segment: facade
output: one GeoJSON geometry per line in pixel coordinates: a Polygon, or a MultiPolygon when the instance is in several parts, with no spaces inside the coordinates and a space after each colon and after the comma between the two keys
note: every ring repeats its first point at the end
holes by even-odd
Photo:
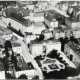
{"type": "Polygon", "coordinates": [[[79,44],[75,44],[75,43],[70,42],[66,44],[65,47],[64,52],[69,59],[78,67],[80,66],[80,45],[79,44]]]}
{"type": "Polygon", "coordinates": [[[44,21],[46,25],[50,28],[53,28],[58,27],[58,21],[55,19],[56,18],[49,15],[47,15],[46,17],[45,15],[44,21]]]}
{"type": "Polygon", "coordinates": [[[80,38],[80,30],[77,30],[73,31],[73,36],[76,38],[80,38]]]}
{"type": "Polygon", "coordinates": [[[26,8],[28,8],[30,10],[34,10],[34,5],[30,4],[31,5],[27,5],[26,8]]]}
{"type": "Polygon", "coordinates": [[[32,42],[30,45],[30,50],[33,56],[35,57],[41,55],[45,55],[52,51],[54,49],[58,50],[60,53],[61,49],[61,43],[57,40],[43,40],[45,41],[38,42],[34,43],[36,42],[32,42]]]}
{"type": "Polygon", "coordinates": [[[80,26],[80,21],[75,18],[71,19],[70,18],[66,18],[65,21],[66,25],[72,29],[70,30],[76,30],[80,29],[80,27],[79,24],[80,26]]]}
{"type": "Polygon", "coordinates": [[[21,43],[12,43],[12,49],[14,53],[18,53],[18,54],[22,55],[22,48],[20,44],[21,43]]]}
{"type": "Polygon", "coordinates": [[[6,79],[5,75],[5,71],[4,66],[1,60],[0,62],[0,79],[6,79]]]}
{"type": "Polygon", "coordinates": [[[31,34],[29,35],[28,33],[26,36],[25,34],[24,41],[27,43],[25,44],[29,44],[29,43],[37,38],[40,38],[38,37],[40,36],[31,34]]]}

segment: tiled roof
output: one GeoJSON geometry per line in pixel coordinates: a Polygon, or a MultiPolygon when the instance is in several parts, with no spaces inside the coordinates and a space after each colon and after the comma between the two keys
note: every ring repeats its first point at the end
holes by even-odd
{"type": "Polygon", "coordinates": [[[79,44],[71,43],[73,42],[68,42],[67,44],[74,52],[80,56],[80,45],[79,44]]]}
{"type": "Polygon", "coordinates": [[[23,60],[25,59],[22,60],[19,56],[17,66],[22,70],[20,71],[25,70],[27,70],[34,69],[31,62],[27,63],[23,60]],[[31,67],[30,68],[30,66],[31,66],[31,67]]]}
{"type": "Polygon", "coordinates": [[[32,40],[31,45],[42,44],[43,44],[46,43],[44,44],[52,43],[52,44],[57,42],[61,42],[58,40],[44,40],[42,41],[33,41],[32,40]]]}
{"type": "Polygon", "coordinates": [[[12,43],[13,48],[14,47],[18,47],[22,45],[19,43],[12,43]]]}

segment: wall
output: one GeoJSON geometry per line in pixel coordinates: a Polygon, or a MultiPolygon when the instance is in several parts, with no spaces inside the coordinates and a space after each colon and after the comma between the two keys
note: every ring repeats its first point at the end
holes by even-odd
{"type": "Polygon", "coordinates": [[[52,27],[51,25],[51,21],[50,23],[45,17],[44,19],[45,23],[49,28],[52,27]]]}
{"type": "Polygon", "coordinates": [[[21,46],[19,47],[12,47],[13,52],[20,53],[18,54],[22,55],[22,47],[21,46]]]}
{"type": "Polygon", "coordinates": [[[73,31],[73,34],[75,38],[80,38],[80,31],[73,31]]]}
{"type": "Polygon", "coordinates": [[[19,31],[20,28],[22,32],[22,24],[15,20],[10,18],[11,26],[12,27],[17,30],[19,31]]]}
{"type": "Polygon", "coordinates": [[[7,18],[2,16],[2,21],[6,24],[8,25],[10,21],[10,18],[7,18]]]}
{"type": "Polygon", "coordinates": [[[7,35],[3,35],[3,37],[2,38],[6,40],[10,40],[12,38],[13,34],[9,34],[7,35]]]}
{"type": "Polygon", "coordinates": [[[79,29],[80,29],[80,22],[73,22],[72,25],[72,30],[79,29]]]}
{"type": "Polygon", "coordinates": [[[45,38],[44,39],[46,40],[52,38],[53,36],[51,32],[47,33],[45,33],[43,34],[45,38]]]}
{"type": "Polygon", "coordinates": [[[31,49],[32,55],[35,57],[40,55],[43,54],[43,45],[41,44],[35,44],[37,45],[33,45],[31,49]]]}
{"type": "Polygon", "coordinates": [[[5,71],[0,71],[0,79],[6,79],[5,75],[5,71]]]}
{"type": "Polygon", "coordinates": [[[47,54],[53,50],[54,49],[59,51],[60,53],[61,49],[61,43],[57,42],[53,42],[55,43],[48,43],[46,46],[46,51],[47,49],[46,54],[47,54]]]}
{"type": "Polygon", "coordinates": [[[34,69],[32,70],[30,70],[18,71],[14,74],[16,74],[16,78],[17,78],[21,75],[24,74],[29,77],[27,78],[30,79],[35,75],[34,73],[34,69]]]}

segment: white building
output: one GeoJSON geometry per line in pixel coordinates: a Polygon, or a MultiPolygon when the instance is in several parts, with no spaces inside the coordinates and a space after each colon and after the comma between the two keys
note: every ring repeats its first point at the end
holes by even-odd
{"type": "Polygon", "coordinates": [[[39,38],[39,36],[37,35],[29,34],[31,35],[27,34],[29,35],[25,35],[24,40],[26,43],[26,44],[30,44],[29,43],[37,38],[39,38]]]}
{"type": "Polygon", "coordinates": [[[27,8],[30,10],[34,10],[34,5],[32,4],[28,5],[30,4],[26,5],[26,9],[27,8]]]}
{"type": "Polygon", "coordinates": [[[18,53],[18,54],[22,55],[22,48],[20,44],[21,43],[12,43],[12,49],[14,53],[18,53]]]}
{"type": "Polygon", "coordinates": [[[53,17],[48,15],[46,16],[45,16],[44,20],[46,25],[50,28],[53,28],[58,27],[58,21],[53,17]]]}
{"type": "Polygon", "coordinates": [[[76,38],[80,38],[80,30],[77,30],[73,31],[73,36],[76,38]]]}
{"type": "Polygon", "coordinates": [[[47,54],[53,50],[54,49],[58,50],[60,53],[61,49],[61,43],[57,40],[44,40],[46,41],[36,42],[32,42],[30,46],[30,50],[33,56],[35,57],[41,55],[47,54]],[[45,47],[46,51],[44,53],[44,49],[45,47]]]}
{"type": "Polygon", "coordinates": [[[3,63],[0,61],[0,79],[6,79],[5,75],[5,71],[3,63]]]}
{"type": "Polygon", "coordinates": [[[66,25],[72,29],[72,30],[76,30],[80,29],[80,21],[75,18],[71,19],[70,18],[66,18],[65,21],[66,25]]]}

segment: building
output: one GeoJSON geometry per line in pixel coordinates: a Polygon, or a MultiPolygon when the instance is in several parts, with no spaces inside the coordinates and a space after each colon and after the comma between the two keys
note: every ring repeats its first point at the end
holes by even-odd
{"type": "Polygon", "coordinates": [[[73,30],[77,30],[80,29],[80,25],[79,27],[80,23],[80,20],[79,20],[75,18],[66,18],[65,21],[66,26],[70,27],[72,31],[73,30]]]}
{"type": "Polygon", "coordinates": [[[12,43],[12,48],[13,52],[18,54],[22,55],[22,48],[20,43],[12,43]]]}
{"type": "Polygon", "coordinates": [[[77,30],[73,31],[73,36],[76,38],[80,38],[80,30],[77,30]]]}
{"type": "Polygon", "coordinates": [[[53,28],[58,27],[58,22],[54,16],[51,16],[47,14],[44,19],[45,24],[50,28],[53,28]]]}
{"type": "Polygon", "coordinates": [[[3,64],[1,60],[0,61],[0,79],[6,79],[5,74],[5,69],[3,64]]]}
{"type": "Polygon", "coordinates": [[[53,38],[53,36],[52,31],[46,29],[42,31],[42,33],[44,36],[44,40],[46,40],[52,38],[53,38]]]}
{"type": "Polygon", "coordinates": [[[33,41],[30,45],[30,51],[34,57],[41,55],[45,55],[52,51],[54,49],[58,50],[60,53],[61,49],[61,43],[57,40],[43,40],[45,41],[35,42],[33,41]]]}
{"type": "Polygon", "coordinates": [[[4,33],[2,38],[6,40],[11,40],[11,39],[13,35],[13,34],[9,29],[7,33],[7,31],[4,33]]]}
{"type": "Polygon", "coordinates": [[[17,68],[15,74],[15,75],[17,79],[20,75],[24,75],[23,74],[27,76],[29,80],[30,79],[31,79],[35,76],[34,71],[35,71],[33,66],[31,62],[26,63],[23,58],[20,57],[22,56],[17,56],[17,62],[18,60],[17,65],[18,70],[17,68]]]}
{"type": "Polygon", "coordinates": [[[26,44],[28,44],[32,41],[37,39],[38,38],[40,37],[37,35],[30,34],[28,33],[29,34],[25,33],[24,42],[25,40],[26,44]]]}
{"type": "Polygon", "coordinates": [[[45,23],[39,22],[34,22],[34,26],[33,33],[34,34],[40,35],[42,31],[46,29],[45,25],[43,24],[45,23]]]}
{"type": "Polygon", "coordinates": [[[38,22],[44,22],[44,13],[40,12],[37,12],[32,15],[34,16],[29,16],[29,18],[31,21],[38,22]]]}
{"type": "Polygon", "coordinates": [[[26,4],[26,8],[28,8],[30,10],[34,10],[34,5],[32,4],[28,4],[27,6],[26,4]]]}
{"type": "Polygon", "coordinates": [[[29,16],[29,11],[25,9],[26,10],[20,10],[19,12],[19,8],[13,9],[15,8],[9,8],[7,13],[6,11],[8,10],[6,8],[3,12],[2,21],[6,24],[8,25],[6,26],[13,27],[11,28],[18,30],[16,31],[20,31],[23,35],[26,31],[27,33],[27,28],[31,26],[31,21],[28,19],[23,18],[23,17],[28,16],[29,16]],[[9,22],[11,25],[12,26],[9,26],[9,22]],[[8,12],[9,12],[9,13],[8,14],[8,12]],[[16,26],[17,26],[17,27],[16,28],[16,26]]]}
{"type": "Polygon", "coordinates": [[[13,32],[8,29],[1,26],[0,27],[0,35],[2,39],[9,40],[12,38],[13,34],[13,32]]]}
{"type": "Polygon", "coordinates": [[[68,42],[65,46],[64,52],[67,57],[78,67],[80,67],[80,44],[76,44],[71,42],[68,42]]]}

